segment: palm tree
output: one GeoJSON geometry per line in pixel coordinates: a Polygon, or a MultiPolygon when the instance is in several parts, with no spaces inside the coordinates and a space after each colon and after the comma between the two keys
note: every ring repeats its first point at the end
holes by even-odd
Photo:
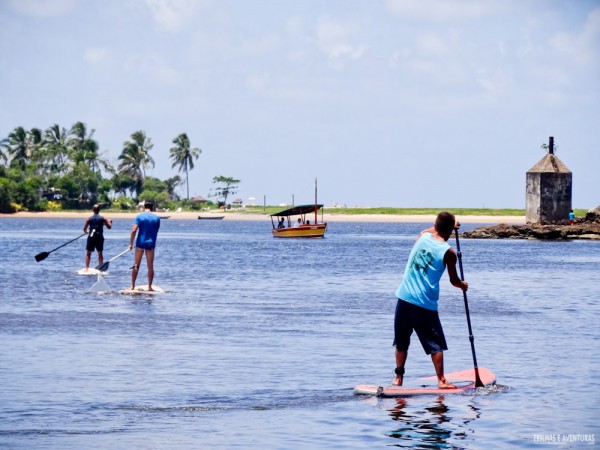
{"type": "Polygon", "coordinates": [[[73,125],[69,131],[69,135],[67,140],[67,144],[73,153],[70,157],[74,160],[79,159],[81,163],[81,159],[85,159],[81,156],[78,156],[78,153],[82,153],[86,140],[92,139],[95,130],[92,129],[89,135],[87,131],[87,126],[83,122],[78,122],[73,125]]]}
{"type": "MultiPolygon", "coordinates": [[[[102,154],[107,152],[99,152],[99,145],[97,141],[93,139],[94,129],[88,132],[86,125],[81,122],[77,122],[72,127],[68,134],[66,143],[69,149],[72,168],[74,168],[80,163],[84,163],[97,177],[101,177],[101,166],[107,172],[111,174],[114,172],[114,169],[106,159],[101,158],[102,154]]],[[[51,134],[56,134],[59,128],[55,125],[56,129],[51,128],[51,134]]],[[[96,194],[94,191],[92,194],[96,194]]]]}
{"type": "Polygon", "coordinates": [[[8,162],[8,158],[7,154],[8,153],[9,145],[9,139],[8,137],[3,139],[0,142],[0,159],[2,159],[5,163],[8,162]],[[2,149],[2,148],[6,149],[7,153],[6,154],[2,149]]]}
{"type": "Polygon", "coordinates": [[[22,127],[18,127],[13,130],[3,142],[4,147],[7,149],[7,153],[11,158],[11,166],[13,162],[18,163],[22,162],[25,163],[29,161],[27,138],[27,131],[22,127]]]}
{"type": "MultiPolygon", "coordinates": [[[[40,129],[34,128],[28,131],[21,127],[17,127],[10,133],[8,137],[1,142],[0,145],[6,148],[8,155],[11,156],[11,166],[21,166],[22,168],[33,160],[41,158],[40,150],[43,145],[42,133],[40,129]]],[[[6,160],[6,155],[2,154],[1,158],[6,160]]]]}
{"type": "Polygon", "coordinates": [[[134,180],[137,194],[141,192],[144,179],[146,175],[145,170],[148,165],[155,165],[154,161],[148,152],[154,147],[150,140],[143,131],[136,131],[131,136],[131,141],[125,141],[121,155],[117,158],[121,161],[118,168],[134,180]]]}
{"type": "Polygon", "coordinates": [[[48,167],[50,171],[60,174],[65,172],[68,165],[69,150],[68,143],[69,135],[65,127],[61,128],[58,124],[55,124],[45,131],[45,144],[48,162],[48,167]]]}
{"type": "Polygon", "coordinates": [[[168,196],[174,201],[178,201],[179,197],[176,192],[179,186],[183,184],[180,176],[176,174],[176,176],[169,178],[163,182],[166,184],[168,196]]]}
{"type": "Polygon", "coordinates": [[[93,129],[88,133],[86,125],[81,122],[77,122],[72,127],[69,133],[70,136],[67,141],[67,144],[71,150],[71,158],[74,164],[82,162],[86,163],[91,170],[95,173],[99,162],[99,155],[98,151],[99,147],[98,143],[93,139],[94,129],[93,129]]]}
{"type": "Polygon", "coordinates": [[[194,159],[198,159],[198,158],[202,151],[198,148],[190,148],[190,142],[188,136],[184,133],[182,133],[171,142],[176,145],[170,149],[170,157],[173,161],[172,168],[179,166],[178,172],[185,171],[186,176],[187,198],[189,200],[189,181],[188,170],[193,170],[194,166],[194,159]]]}
{"type": "Polygon", "coordinates": [[[8,145],[8,138],[3,138],[5,139],[0,140],[0,159],[1,159],[5,162],[9,161],[8,160],[7,156],[2,149],[3,148],[5,148],[6,149],[8,145]]]}
{"type": "Polygon", "coordinates": [[[31,128],[27,133],[26,141],[27,145],[27,155],[30,161],[40,159],[41,156],[40,151],[44,144],[43,135],[41,130],[37,128],[31,128]]]}

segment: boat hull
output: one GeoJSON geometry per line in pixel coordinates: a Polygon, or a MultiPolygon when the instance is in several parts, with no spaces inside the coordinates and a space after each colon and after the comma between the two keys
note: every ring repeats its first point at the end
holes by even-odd
{"type": "Polygon", "coordinates": [[[325,233],[327,224],[323,223],[321,224],[307,225],[303,225],[299,227],[288,228],[274,229],[272,231],[273,237],[280,238],[323,238],[325,233]]]}

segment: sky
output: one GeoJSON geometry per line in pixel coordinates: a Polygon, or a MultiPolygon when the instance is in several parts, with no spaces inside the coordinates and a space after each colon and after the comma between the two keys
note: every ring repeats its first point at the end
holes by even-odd
{"type": "Polygon", "coordinates": [[[190,196],[208,197],[214,188],[213,177],[224,176],[240,180],[237,196],[247,203],[275,205],[313,203],[316,177],[320,202],[328,206],[463,208],[525,208],[525,173],[546,154],[541,145],[554,135],[556,154],[573,173],[573,208],[591,208],[600,205],[599,173],[600,161],[600,0],[0,0],[0,140],[17,127],[46,129],[55,124],[68,129],[79,120],[91,128],[104,156],[116,166],[125,141],[135,132],[142,129],[155,145],[150,154],[157,164],[146,173],[164,180],[178,174],[168,155],[174,138],[184,132],[202,153],[190,174],[190,196]]]}

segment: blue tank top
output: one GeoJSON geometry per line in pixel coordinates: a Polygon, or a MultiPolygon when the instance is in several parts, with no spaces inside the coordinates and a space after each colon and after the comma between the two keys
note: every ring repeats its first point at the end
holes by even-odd
{"type": "Polygon", "coordinates": [[[431,233],[424,233],[416,242],[411,251],[405,270],[402,281],[396,292],[396,297],[413,304],[431,310],[438,310],[439,288],[439,281],[445,270],[444,257],[450,246],[447,242],[438,241],[434,239],[431,233]]]}
{"type": "Polygon", "coordinates": [[[135,222],[138,226],[138,233],[136,241],[136,247],[144,249],[154,249],[156,245],[157,236],[160,226],[160,219],[156,214],[146,211],[135,217],[135,222]]]}
{"type": "Polygon", "coordinates": [[[89,217],[89,222],[90,232],[91,234],[91,230],[95,230],[95,235],[98,234],[103,234],[104,217],[98,214],[93,214],[93,215],[89,217]]]}

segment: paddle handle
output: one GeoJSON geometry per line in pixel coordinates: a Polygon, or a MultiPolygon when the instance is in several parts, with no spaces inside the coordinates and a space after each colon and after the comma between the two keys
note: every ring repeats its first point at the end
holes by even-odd
{"type": "Polygon", "coordinates": [[[47,253],[50,253],[55,251],[69,244],[82,237],[86,235],[86,233],[83,233],[77,237],[65,243],[54,249],[47,253]]]}
{"type": "Polygon", "coordinates": [[[54,249],[47,252],[42,252],[35,256],[35,260],[38,262],[43,260],[49,256],[49,254],[65,246],[86,235],[86,233],[84,233],[79,236],[59,246],[54,249]]]}
{"type": "Polygon", "coordinates": [[[125,254],[126,253],[130,251],[130,250],[128,247],[127,249],[120,253],[115,256],[108,261],[113,261],[118,258],[125,254]]]}
{"type": "Polygon", "coordinates": [[[128,247],[127,249],[120,253],[115,256],[108,261],[103,263],[96,266],[96,270],[98,270],[102,272],[106,271],[109,267],[110,262],[111,262],[128,252],[130,250],[128,247]]]}
{"type": "MultiPolygon", "coordinates": [[[[484,386],[480,378],[474,343],[474,339],[470,317],[467,295],[466,291],[463,290],[463,296],[466,315],[468,327],[469,335],[469,339],[471,347],[474,366],[475,377],[475,381],[476,387],[482,387],[484,386]]],[[[458,233],[458,229],[455,229],[456,246],[459,269],[461,280],[465,282],[462,260],[462,253],[460,249],[459,237],[458,233]]]]}

